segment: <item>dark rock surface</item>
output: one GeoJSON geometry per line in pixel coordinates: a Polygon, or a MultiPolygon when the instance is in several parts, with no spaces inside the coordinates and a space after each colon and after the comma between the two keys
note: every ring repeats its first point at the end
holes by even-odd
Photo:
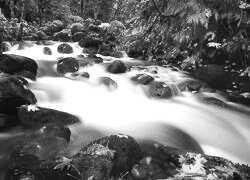
{"type": "Polygon", "coordinates": [[[152,97],[156,97],[166,99],[170,98],[176,95],[178,95],[178,89],[175,85],[171,83],[167,84],[168,83],[155,81],[151,83],[150,82],[149,89],[149,95],[152,97]]]}
{"type": "Polygon", "coordinates": [[[88,36],[84,38],[79,41],[79,44],[80,46],[85,48],[94,47],[98,48],[101,43],[102,45],[102,40],[98,38],[94,37],[93,37],[88,36]]]}
{"type": "Polygon", "coordinates": [[[23,82],[22,80],[15,76],[5,75],[7,74],[1,74],[0,77],[0,113],[11,115],[13,115],[17,113],[17,107],[18,107],[25,104],[33,104],[37,102],[37,101],[34,95],[23,82]]]}
{"type": "Polygon", "coordinates": [[[43,49],[43,53],[46,55],[52,55],[52,52],[50,48],[48,47],[44,47],[43,49]]]}
{"type": "Polygon", "coordinates": [[[86,34],[82,32],[79,32],[75,33],[72,37],[73,42],[78,42],[86,37],[86,34]]]}
{"type": "Polygon", "coordinates": [[[73,53],[73,49],[69,44],[65,43],[61,44],[60,44],[57,49],[59,53],[62,53],[69,54],[73,53]]]}
{"type": "Polygon", "coordinates": [[[228,81],[229,81],[228,77],[229,77],[227,73],[224,70],[223,66],[221,66],[213,64],[209,64],[209,65],[202,67],[198,69],[197,70],[194,75],[195,75],[196,78],[201,80],[207,83],[213,87],[216,88],[226,88],[228,85],[228,81]]]}
{"type": "Polygon", "coordinates": [[[99,84],[104,85],[110,90],[114,90],[117,89],[118,86],[116,82],[110,78],[108,77],[102,77],[98,78],[98,80],[99,84]]]}
{"type": "Polygon", "coordinates": [[[154,80],[155,79],[151,76],[146,74],[137,74],[137,75],[131,78],[131,80],[137,82],[139,84],[147,85],[148,84],[154,80]]]}
{"type": "Polygon", "coordinates": [[[37,73],[37,67],[38,69],[37,63],[33,60],[29,58],[22,56],[10,54],[1,54],[0,57],[0,72],[2,72],[10,74],[14,74],[19,73],[23,71],[27,71],[31,72],[35,77],[37,73]]]}
{"type": "Polygon", "coordinates": [[[116,60],[110,64],[107,69],[108,71],[109,72],[114,74],[125,73],[127,69],[126,65],[124,64],[125,63],[119,60],[116,60]]]}
{"type": "Polygon", "coordinates": [[[61,74],[64,74],[70,72],[77,72],[79,69],[79,64],[77,60],[75,58],[69,57],[70,58],[65,58],[58,60],[57,65],[57,72],[61,74]]]}
{"type": "Polygon", "coordinates": [[[42,126],[49,123],[50,124],[54,124],[63,125],[61,126],[77,123],[81,121],[75,116],[71,114],[65,112],[59,111],[52,109],[47,108],[39,107],[35,105],[24,105],[20,107],[18,111],[18,116],[20,120],[23,125],[38,127],[42,126]]]}
{"type": "Polygon", "coordinates": [[[68,42],[69,42],[71,38],[70,31],[66,29],[63,30],[54,34],[52,40],[53,38],[53,41],[68,42]]]}

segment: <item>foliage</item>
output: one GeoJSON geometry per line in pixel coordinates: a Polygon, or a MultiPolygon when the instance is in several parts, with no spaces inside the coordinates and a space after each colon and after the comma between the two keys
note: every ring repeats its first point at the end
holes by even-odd
{"type": "Polygon", "coordinates": [[[138,14],[135,16],[132,27],[128,33],[127,44],[136,44],[135,40],[141,43],[142,37],[145,42],[150,42],[150,45],[147,49],[147,54],[166,53],[169,46],[175,46],[179,48],[184,44],[188,45],[188,44],[197,42],[197,51],[203,47],[204,37],[207,32],[212,31],[217,35],[216,40],[220,41],[224,38],[229,38],[249,25],[249,14],[240,7],[240,0],[220,0],[222,1],[211,0],[141,0],[137,7],[138,14]],[[139,38],[134,38],[136,36],[139,38]]]}

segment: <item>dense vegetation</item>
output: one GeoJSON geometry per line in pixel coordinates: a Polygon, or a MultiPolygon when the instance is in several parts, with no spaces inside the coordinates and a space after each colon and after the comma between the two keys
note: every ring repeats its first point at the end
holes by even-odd
{"type": "Polygon", "coordinates": [[[184,70],[189,63],[193,67],[203,63],[213,63],[222,64],[226,62],[237,63],[240,69],[249,66],[250,51],[249,36],[250,22],[249,18],[250,4],[247,0],[159,0],[86,0],[24,0],[20,1],[14,0],[1,0],[0,3],[2,9],[1,22],[2,40],[15,40],[20,38],[20,23],[25,27],[22,31],[33,32],[37,31],[40,27],[55,20],[61,20],[65,27],[75,22],[83,23],[88,18],[94,19],[94,21],[109,22],[117,20],[123,23],[126,27],[126,31],[120,39],[121,43],[120,47],[128,52],[130,56],[138,57],[138,56],[162,63],[167,63],[171,61],[181,64],[184,70]],[[182,60],[186,60],[184,64],[182,60]]]}

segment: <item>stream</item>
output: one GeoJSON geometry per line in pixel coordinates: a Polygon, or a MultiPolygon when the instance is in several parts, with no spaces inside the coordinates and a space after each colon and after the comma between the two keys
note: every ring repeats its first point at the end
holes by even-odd
{"type": "MultiPolygon", "coordinates": [[[[78,116],[82,122],[81,124],[70,126],[75,142],[75,147],[83,141],[90,142],[96,138],[96,134],[92,135],[87,133],[81,134],[85,129],[94,129],[104,134],[113,134],[121,133],[130,135],[138,139],[146,139],[156,141],[169,146],[200,151],[200,146],[205,154],[219,156],[227,158],[235,162],[250,164],[250,109],[241,105],[228,102],[224,97],[217,93],[206,92],[200,93],[194,93],[186,91],[181,92],[178,88],[177,84],[191,78],[181,71],[176,71],[170,68],[155,66],[144,66],[144,62],[126,57],[119,59],[127,64],[134,64],[128,72],[121,74],[112,74],[106,71],[107,65],[117,58],[101,56],[104,60],[104,63],[81,67],[78,72],[87,72],[91,75],[89,79],[82,77],[76,77],[69,73],[63,76],[56,73],[56,65],[58,58],[65,57],[76,57],[81,54],[84,55],[81,48],[75,43],[69,43],[73,48],[74,52],[71,54],[61,54],[57,52],[57,48],[60,43],[53,43],[49,46],[53,55],[44,55],[43,52],[44,45],[31,44],[18,51],[18,45],[13,46],[11,50],[4,53],[15,54],[25,56],[35,60],[38,65],[38,77],[36,81],[29,80],[29,87],[36,97],[38,101],[38,106],[45,107],[67,112],[78,116]],[[131,81],[132,76],[143,73],[153,76],[156,81],[166,82],[172,86],[171,90],[174,97],[167,99],[154,98],[150,96],[146,85],[141,85],[131,81]],[[224,108],[211,104],[206,104],[200,100],[199,96],[218,98],[232,108],[224,108]],[[97,80],[101,77],[109,77],[117,83],[117,88],[108,88],[97,80]],[[157,74],[151,73],[157,70],[157,74]]],[[[0,138],[8,135],[0,132],[0,138]]]]}

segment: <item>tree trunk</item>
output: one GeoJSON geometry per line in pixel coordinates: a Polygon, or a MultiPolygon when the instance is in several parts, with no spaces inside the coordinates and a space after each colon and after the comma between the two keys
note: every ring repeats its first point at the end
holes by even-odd
{"type": "Polygon", "coordinates": [[[83,10],[84,4],[84,0],[81,0],[80,3],[80,17],[83,17],[83,10]]]}
{"type": "Polygon", "coordinates": [[[29,0],[25,0],[23,1],[22,12],[20,21],[20,25],[18,33],[17,41],[21,41],[22,40],[23,30],[24,24],[26,13],[27,1],[29,0]]]}
{"type": "Polygon", "coordinates": [[[10,0],[10,6],[11,14],[11,18],[15,18],[15,12],[14,14],[15,10],[15,4],[14,0],[10,0]]]}
{"type": "Polygon", "coordinates": [[[39,16],[39,25],[41,26],[42,17],[41,14],[41,5],[40,0],[38,0],[37,3],[38,12],[39,16]]]}

